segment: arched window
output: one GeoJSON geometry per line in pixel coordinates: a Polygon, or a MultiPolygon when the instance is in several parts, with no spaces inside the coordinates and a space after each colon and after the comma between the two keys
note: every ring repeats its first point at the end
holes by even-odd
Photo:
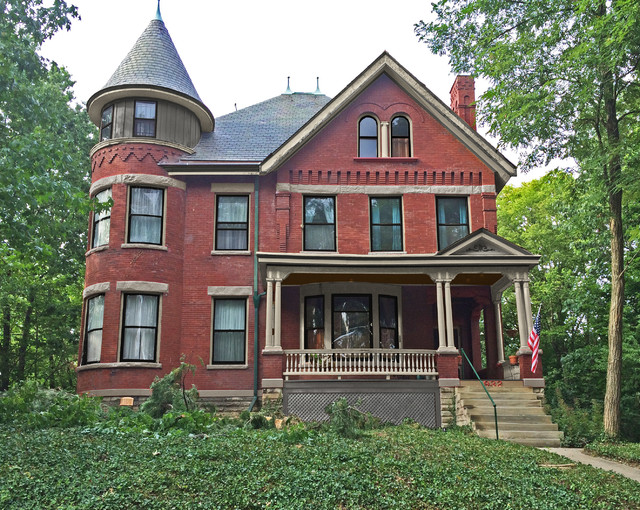
{"type": "Polygon", "coordinates": [[[410,125],[408,119],[402,116],[398,116],[393,119],[391,123],[391,157],[411,157],[410,131],[410,125]]]}
{"type": "Polygon", "coordinates": [[[378,123],[373,117],[367,116],[361,119],[359,123],[359,144],[358,157],[378,157],[378,123]]]}

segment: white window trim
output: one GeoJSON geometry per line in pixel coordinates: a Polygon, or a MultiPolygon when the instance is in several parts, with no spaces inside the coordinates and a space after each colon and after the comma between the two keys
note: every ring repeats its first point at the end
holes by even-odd
{"type": "Polygon", "coordinates": [[[209,362],[206,366],[206,370],[243,370],[248,369],[249,341],[249,298],[254,290],[249,286],[210,286],[207,290],[208,295],[211,296],[210,329],[209,362]],[[213,364],[213,344],[214,322],[214,308],[216,299],[239,299],[245,297],[245,362],[242,364],[213,364]]]}
{"type": "Polygon", "coordinates": [[[300,290],[299,312],[299,348],[304,350],[305,299],[306,297],[323,295],[324,299],[324,349],[332,349],[332,295],[337,294],[343,295],[358,294],[371,294],[371,313],[373,328],[373,348],[379,348],[379,295],[396,297],[397,301],[398,327],[398,349],[403,348],[402,297],[402,287],[398,285],[369,283],[339,283],[326,283],[303,285],[300,290]]]}
{"type": "Polygon", "coordinates": [[[159,365],[161,345],[161,331],[163,300],[163,295],[168,294],[169,290],[169,285],[165,283],[138,281],[118,281],[116,284],[116,290],[121,291],[119,316],[120,320],[118,334],[118,338],[116,363],[118,367],[159,365]],[[156,339],[155,360],[151,361],[120,361],[121,357],[123,325],[124,321],[124,312],[125,296],[131,294],[156,294],[159,298],[158,302],[157,323],[156,339]]]}

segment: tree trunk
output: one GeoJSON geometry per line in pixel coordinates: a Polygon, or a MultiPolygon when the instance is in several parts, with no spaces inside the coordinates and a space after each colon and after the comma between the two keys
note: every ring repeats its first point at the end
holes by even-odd
{"type": "Polygon", "coordinates": [[[623,310],[624,306],[624,240],[622,216],[621,160],[618,150],[620,140],[613,77],[612,72],[607,72],[603,84],[603,94],[606,116],[606,126],[609,156],[607,166],[610,236],[611,234],[611,295],[608,332],[608,359],[606,389],[604,403],[604,431],[607,436],[615,438],[619,435],[620,427],[620,410],[621,388],[623,310]]]}
{"type": "Polygon", "coordinates": [[[0,390],[4,390],[8,389],[10,380],[9,378],[10,356],[11,332],[11,312],[9,306],[5,304],[2,317],[2,324],[3,336],[2,343],[0,346],[0,390]]]}
{"type": "Polygon", "coordinates": [[[35,298],[34,294],[32,291],[29,298],[29,303],[25,315],[22,333],[18,347],[18,359],[16,375],[16,381],[22,381],[25,379],[26,357],[28,347],[31,334],[31,320],[33,309],[33,305],[35,298]]]}

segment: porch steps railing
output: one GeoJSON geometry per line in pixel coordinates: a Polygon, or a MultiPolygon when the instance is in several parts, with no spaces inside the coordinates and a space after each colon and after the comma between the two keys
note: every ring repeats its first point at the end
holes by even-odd
{"type": "Polygon", "coordinates": [[[395,375],[438,376],[435,350],[377,349],[335,349],[311,350],[299,349],[297,350],[285,350],[285,370],[283,374],[286,377],[294,375],[383,375],[388,376],[395,375]]]}

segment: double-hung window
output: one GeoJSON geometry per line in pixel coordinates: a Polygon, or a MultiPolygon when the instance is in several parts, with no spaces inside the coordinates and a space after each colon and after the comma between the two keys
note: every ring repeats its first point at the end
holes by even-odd
{"type": "Polygon", "coordinates": [[[437,215],[438,243],[438,249],[441,250],[469,234],[469,227],[467,197],[439,197],[436,199],[437,215]]]}
{"type": "Polygon", "coordinates": [[[246,310],[247,302],[246,298],[237,299],[216,298],[213,302],[213,333],[212,364],[245,364],[246,337],[246,310]]]}
{"type": "Polygon", "coordinates": [[[87,300],[86,309],[85,332],[85,337],[83,355],[83,364],[96,363],[100,362],[101,354],[104,308],[104,293],[93,297],[87,300]]]}
{"type": "Polygon", "coordinates": [[[371,251],[402,251],[402,222],[401,197],[371,197],[370,202],[371,234],[371,251]]]}
{"type": "Polygon", "coordinates": [[[387,349],[397,349],[399,346],[398,321],[398,314],[397,297],[393,296],[379,295],[379,340],[380,348],[387,349]]]}
{"type": "Polygon", "coordinates": [[[113,125],[113,114],[114,108],[112,104],[102,111],[100,131],[100,141],[112,139],[113,125]]]}
{"type": "Polygon", "coordinates": [[[112,193],[110,188],[97,193],[95,197],[100,209],[94,212],[93,217],[92,243],[90,247],[95,248],[99,246],[108,245],[109,241],[110,227],[110,208],[105,208],[105,205],[112,199],[112,193]]]}
{"type": "Polygon", "coordinates": [[[156,349],[160,296],[145,294],[124,294],[121,361],[138,361],[153,362],[156,358],[156,349]]]}
{"type": "Polygon", "coordinates": [[[308,196],[304,198],[304,250],[311,251],[336,251],[336,246],[335,197],[325,197],[327,196],[315,197],[308,196]]]}
{"type": "Polygon", "coordinates": [[[164,189],[136,187],[130,187],[130,194],[129,222],[128,239],[128,243],[134,243],[153,244],[158,245],[162,244],[164,199],[164,189]]]}
{"type": "Polygon", "coordinates": [[[146,101],[135,101],[133,131],[133,135],[137,137],[155,137],[156,133],[156,112],[157,106],[156,102],[146,101]]]}
{"type": "Polygon", "coordinates": [[[216,207],[216,225],[215,250],[248,250],[248,220],[249,196],[236,196],[218,195],[216,207]]]}
{"type": "Polygon", "coordinates": [[[410,125],[408,119],[402,116],[397,116],[391,122],[391,157],[411,157],[410,131],[410,125]]]}
{"type": "Polygon", "coordinates": [[[378,124],[375,118],[369,116],[365,116],[359,121],[358,138],[358,157],[378,157],[378,124]]]}

